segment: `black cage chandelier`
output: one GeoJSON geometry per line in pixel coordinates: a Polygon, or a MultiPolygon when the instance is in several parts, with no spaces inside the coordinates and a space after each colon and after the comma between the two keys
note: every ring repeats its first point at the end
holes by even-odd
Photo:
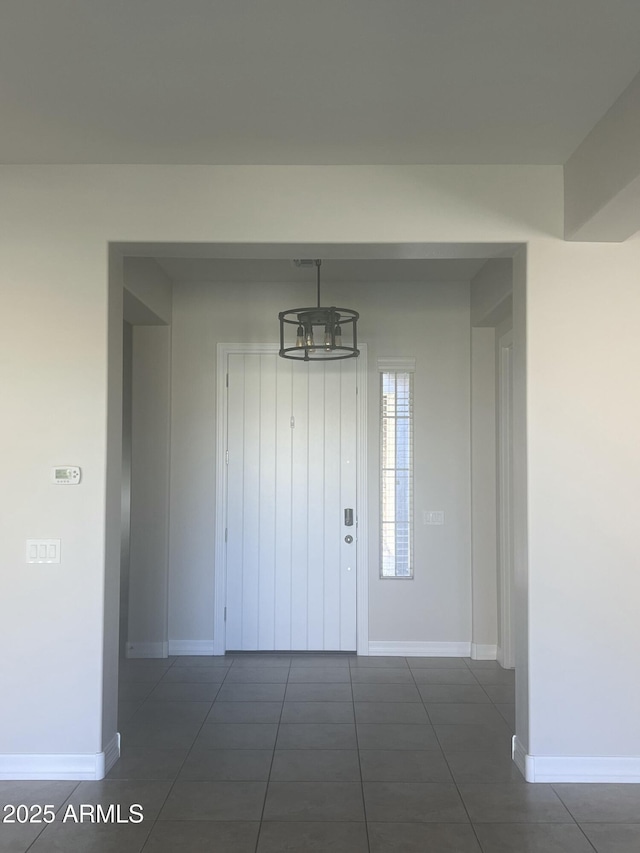
{"type": "Polygon", "coordinates": [[[357,347],[357,328],[358,312],[349,309],[332,307],[321,307],[320,288],[320,272],[321,260],[314,261],[317,273],[317,307],[291,309],[279,313],[280,329],[280,357],[308,361],[343,359],[358,357],[360,353],[357,347]],[[295,328],[295,340],[293,334],[295,328]]]}

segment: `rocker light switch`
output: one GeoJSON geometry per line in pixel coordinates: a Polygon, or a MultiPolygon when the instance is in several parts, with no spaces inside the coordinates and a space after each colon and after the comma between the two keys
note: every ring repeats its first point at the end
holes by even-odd
{"type": "Polygon", "coordinates": [[[61,539],[28,539],[26,542],[26,563],[60,563],[61,539]]]}
{"type": "Polygon", "coordinates": [[[423,523],[426,525],[444,525],[444,511],[423,511],[423,523]]]}

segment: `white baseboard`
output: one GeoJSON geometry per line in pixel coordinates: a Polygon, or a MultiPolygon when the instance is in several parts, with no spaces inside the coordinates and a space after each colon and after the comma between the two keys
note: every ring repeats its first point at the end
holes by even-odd
{"type": "Polygon", "coordinates": [[[205,656],[210,656],[214,655],[214,645],[213,641],[169,640],[169,655],[184,656],[182,655],[205,656]]]}
{"type": "Polygon", "coordinates": [[[471,643],[471,659],[476,660],[496,660],[498,650],[496,644],[483,644],[471,643]]]}
{"type": "Polygon", "coordinates": [[[135,659],[148,659],[164,658],[168,657],[168,642],[127,642],[126,647],[126,658],[135,659]]]}
{"type": "Polygon", "coordinates": [[[104,757],[103,775],[97,778],[101,779],[104,778],[120,757],[121,751],[121,737],[119,732],[117,732],[102,754],[104,757]]]}
{"type": "Polygon", "coordinates": [[[436,657],[469,657],[471,644],[466,642],[425,642],[403,641],[369,641],[369,656],[402,656],[409,657],[413,656],[436,657]]]}
{"type": "Polygon", "coordinates": [[[506,669],[515,669],[515,660],[507,660],[504,652],[502,648],[498,645],[496,652],[496,656],[495,658],[502,667],[506,669]]]}
{"type": "Polygon", "coordinates": [[[102,753],[93,754],[0,754],[0,780],[40,780],[97,781],[102,780],[120,756],[120,736],[118,732],[102,753]]]}
{"type": "Polygon", "coordinates": [[[536,756],[527,754],[515,735],[513,741],[513,759],[527,781],[534,783],[625,783],[636,784],[640,783],[640,756],[536,756]]]}
{"type": "Polygon", "coordinates": [[[533,782],[533,770],[531,760],[531,756],[528,755],[516,735],[513,735],[512,740],[512,759],[520,771],[527,782],[533,782]]]}

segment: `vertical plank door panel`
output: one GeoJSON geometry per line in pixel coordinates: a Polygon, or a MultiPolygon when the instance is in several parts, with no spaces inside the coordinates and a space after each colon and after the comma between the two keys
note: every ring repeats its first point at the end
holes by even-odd
{"type": "Polygon", "coordinates": [[[327,486],[325,479],[325,438],[324,395],[325,365],[320,363],[310,366],[308,373],[308,449],[307,560],[307,612],[308,616],[307,633],[308,639],[307,648],[319,650],[324,649],[324,575],[325,567],[324,550],[325,504],[324,499],[327,486]]]}
{"type": "Polygon", "coordinates": [[[243,579],[242,590],[244,615],[242,629],[242,649],[251,650],[258,649],[259,592],[261,568],[260,563],[261,558],[259,512],[260,435],[260,407],[261,389],[260,356],[251,354],[245,356],[244,399],[244,431],[243,512],[244,524],[243,579]]]}
{"type": "Polygon", "coordinates": [[[275,527],[275,590],[274,613],[275,650],[291,650],[291,588],[292,566],[292,453],[293,431],[291,427],[292,403],[292,362],[276,357],[276,384],[275,491],[276,508],[275,527]]]}
{"type": "Polygon", "coordinates": [[[324,540],[324,555],[325,559],[323,596],[324,600],[324,624],[325,646],[328,650],[337,650],[341,649],[340,638],[341,616],[341,543],[343,523],[343,512],[341,488],[341,465],[340,461],[341,447],[341,371],[340,362],[327,363],[324,396],[325,450],[324,475],[325,479],[324,502],[325,527],[323,532],[324,540]]]}
{"type": "Polygon", "coordinates": [[[226,517],[227,536],[226,551],[226,604],[227,610],[226,633],[226,649],[242,650],[243,584],[244,510],[244,414],[244,355],[230,354],[228,361],[228,372],[229,382],[227,396],[228,438],[227,442],[229,458],[227,469],[227,494],[226,517]]]}
{"type": "Polygon", "coordinates": [[[274,354],[265,354],[260,356],[260,388],[259,439],[260,447],[259,458],[260,462],[259,479],[259,538],[260,566],[258,610],[258,648],[262,650],[275,650],[275,544],[276,522],[276,362],[278,356],[274,354]]]}
{"type": "Polygon", "coordinates": [[[226,508],[227,539],[227,650],[356,650],[356,545],[344,542],[345,535],[357,536],[357,527],[344,526],[344,509],[357,509],[356,434],[356,366],[351,361],[308,364],[283,360],[274,353],[230,354],[228,359],[227,426],[229,455],[226,508]]]}
{"type": "Polygon", "coordinates": [[[309,531],[308,527],[309,453],[308,419],[309,401],[309,365],[304,363],[293,363],[293,402],[292,415],[294,419],[292,458],[292,572],[291,595],[291,620],[292,650],[306,650],[308,646],[307,628],[308,624],[308,543],[309,531]]]}
{"type": "Polygon", "coordinates": [[[349,528],[342,525],[340,593],[341,608],[340,613],[340,650],[356,650],[356,543],[357,529],[355,523],[357,508],[357,422],[356,377],[355,367],[352,362],[342,360],[341,365],[341,401],[340,405],[341,433],[341,502],[343,508],[352,508],[354,513],[354,525],[349,528]],[[355,541],[348,545],[343,538],[347,535],[351,535],[355,541]]]}

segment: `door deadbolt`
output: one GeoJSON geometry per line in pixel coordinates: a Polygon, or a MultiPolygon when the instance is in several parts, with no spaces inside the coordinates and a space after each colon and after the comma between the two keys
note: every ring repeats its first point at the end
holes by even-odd
{"type": "Polygon", "coordinates": [[[347,535],[346,535],[344,540],[347,544],[351,544],[353,541],[353,536],[349,534],[347,535]]]}

